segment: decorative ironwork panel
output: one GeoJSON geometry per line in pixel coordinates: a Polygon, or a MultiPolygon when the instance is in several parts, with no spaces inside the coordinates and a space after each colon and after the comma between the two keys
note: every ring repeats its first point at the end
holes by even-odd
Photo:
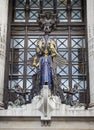
{"type": "Polygon", "coordinates": [[[16,0],[15,3],[15,8],[18,9],[24,9],[25,8],[26,0],[16,0]]]}
{"type": "Polygon", "coordinates": [[[71,0],[71,22],[82,22],[82,11],[81,0],[71,0]]]}
{"type": "Polygon", "coordinates": [[[24,51],[21,50],[21,51],[18,49],[16,49],[12,52],[11,50],[10,55],[10,61],[13,60],[13,62],[17,62],[15,63],[20,62],[20,65],[23,61],[24,63],[24,51]]]}
{"type": "Polygon", "coordinates": [[[18,86],[20,87],[18,88],[23,88],[23,79],[20,79],[20,77],[16,76],[15,76],[11,78],[10,76],[9,81],[9,86],[10,92],[13,88],[15,91],[15,87],[18,86]]]}
{"type": "Polygon", "coordinates": [[[37,22],[39,15],[39,11],[35,10],[30,10],[29,18],[29,22],[37,22]]]}
{"type": "Polygon", "coordinates": [[[30,6],[29,4],[30,9],[36,8],[37,9],[41,8],[40,7],[40,3],[39,0],[29,0],[30,6]]]}
{"type": "Polygon", "coordinates": [[[26,0],[23,0],[19,1],[21,0],[16,0],[15,5],[14,20],[14,22],[26,22],[26,20],[29,20],[29,22],[37,22],[37,21],[39,14],[39,6],[40,8],[39,4],[40,6],[39,1],[35,0],[31,1],[33,0],[30,0],[28,4],[26,6],[26,0]],[[34,10],[35,9],[37,10],[34,10]]]}
{"type": "Polygon", "coordinates": [[[43,8],[47,8],[45,9],[49,8],[53,8],[53,0],[43,0],[43,8]]]}
{"type": "MultiPolygon", "coordinates": [[[[10,68],[10,76],[11,80],[16,78],[18,77],[19,79],[18,75],[22,76],[23,78],[25,74],[26,76],[27,74],[27,80],[31,78],[32,81],[32,74],[33,76],[36,72],[36,68],[35,67],[31,67],[31,65],[30,64],[22,65],[25,64],[25,54],[27,57],[26,56],[27,61],[35,55],[35,49],[39,38],[38,37],[34,38],[36,37],[29,37],[28,39],[28,43],[27,43],[25,43],[24,39],[22,38],[18,38],[14,37],[11,41],[10,48],[11,48],[10,57],[10,63],[11,61],[10,68]],[[27,44],[27,50],[26,48],[23,47],[26,46],[26,45],[27,44]],[[24,50],[26,49],[27,51],[24,50]],[[16,77],[13,76],[15,75],[16,77]]],[[[28,86],[28,82],[30,85],[30,82],[28,81],[26,81],[26,85],[28,86]]],[[[23,88],[23,86],[20,87],[23,88]]],[[[24,86],[24,87],[28,88],[25,86],[24,86]]],[[[15,83],[16,85],[16,80],[15,83]]],[[[32,86],[31,87],[32,89],[32,86]]]]}
{"type": "Polygon", "coordinates": [[[67,11],[65,10],[58,10],[57,14],[59,15],[57,15],[59,22],[68,22],[68,20],[67,11]]]}
{"type": "Polygon", "coordinates": [[[62,74],[62,79],[63,77],[63,75],[68,75],[68,66],[66,66],[61,68],[57,67],[57,74],[58,72],[61,76],[62,74]]]}
{"type": "Polygon", "coordinates": [[[57,14],[58,22],[68,22],[68,18],[67,5],[67,0],[57,0],[57,14]]]}
{"type": "Polygon", "coordinates": [[[71,22],[82,22],[81,10],[77,10],[73,9],[71,12],[71,22]]]}
{"type": "Polygon", "coordinates": [[[59,8],[63,9],[61,8],[66,8],[67,5],[67,1],[69,0],[57,0],[57,9],[61,9],[59,8]]]}
{"type": "Polygon", "coordinates": [[[29,92],[31,92],[32,86],[32,79],[31,78],[27,78],[26,83],[26,90],[27,88],[29,92]]]}
{"type": "Polygon", "coordinates": [[[69,86],[69,79],[67,78],[63,78],[61,81],[61,88],[63,89],[67,89],[69,86]]]}
{"type": "MultiPolygon", "coordinates": [[[[75,84],[79,90],[86,90],[87,86],[86,75],[86,50],[85,52],[86,45],[84,37],[80,36],[56,36],[56,38],[53,34],[53,36],[49,37],[56,41],[55,42],[57,47],[58,54],[65,58],[68,62],[67,63],[64,67],[61,67],[57,66],[57,75],[58,73],[61,77],[61,81],[60,86],[63,91],[64,88],[64,91],[74,89],[75,84]],[[70,44],[68,40],[69,39],[70,39],[71,38],[70,44]],[[70,58],[71,55],[71,60],[70,58]]],[[[26,43],[24,39],[26,39],[24,36],[24,38],[20,37],[18,38],[14,37],[11,41],[10,48],[10,72],[9,79],[10,77],[9,84],[9,89],[13,89],[16,87],[14,86],[19,86],[19,88],[23,91],[25,87],[25,91],[31,92],[33,83],[32,82],[32,78],[36,73],[36,68],[31,66],[28,62],[30,58],[31,58],[36,54],[35,50],[38,42],[41,37],[37,36],[28,36],[27,39],[28,42],[26,43]],[[21,76],[24,80],[24,78],[27,79],[23,81],[19,76],[21,76]],[[26,55],[26,60],[25,58],[26,55]],[[27,64],[26,62],[27,60],[27,64]]],[[[64,99],[68,99],[66,104],[69,104],[70,102],[70,98],[72,98],[71,101],[74,101],[70,104],[75,103],[75,101],[79,102],[79,93],[78,93],[71,97],[72,96],[68,97],[67,93],[64,93],[64,99]]],[[[83,92],[84,94],[84,91],[83,92]]]]}
{"type": "Polygon", "coordinates": [[[57,0],[57,15],[59,22],[82,22],[82,11],[81,0],[73,0],[69,1],[65,0],[57,0]]]}
{"type": "Polygon", "coordinates": [[[11,39],[11,44],[10,48],[12,48],[19,49],[24,48],[24,39],[22,38],[16,38],[18,39],[15,38],[13,39],[11,39]]]}
{"type": "Polygon", "coordinates": [[[17,0],[15,1],[15,5],[14,18],[14,22],[25,22],[25,8],[26,0],[17,0]]]}
{"type": "Polygon", "coordinates": [[[36,0],[29,0],[28,4],[26,6],[27,1],[25,0],[16,0],[15,4],[14,21],[17,22],[27,22],[25,21],[33,22],[37,22],[37,18],[38,20],[40,9],[43,12],[54,12],[54,7],[57,15],[58,21],[58,22],[62,23],[63,22],[83,22],[82,17],[83,17],[82,14],[82,7],[81,0],[57,0],[57,5],[58,6],[54,5],[54,1],[52,0],[43,0],[42,3],[43,7],[40,6],[40,1],[36,0]]]}
{"type": "Polygon", "coordinates": [[[15,13],[15,17],[14,15],[15,19],[14,17],[15,21],[16,22],[25,22],[25,14],[24,10],[16,10],[15,13]]]}
{"type": "Polygon", "coordinates": [[[73,8],[81,8],[81,0],[71,0],[71,4],[73,8]]]}

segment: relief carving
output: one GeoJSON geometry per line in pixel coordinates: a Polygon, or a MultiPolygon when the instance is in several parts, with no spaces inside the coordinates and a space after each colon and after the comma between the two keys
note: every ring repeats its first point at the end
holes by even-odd
{"type": "Polygon", "coordinates": [[[89,45],[88,43],[89,46],[88,47],[89,57],[92,56],[94,57],[94,37],[92,38],[88,41],[89,45]]]}
{"type": "Polygon", "coordinates": [[[6,36],[6,29],[5,25],[1,24],[0,25],[0,58],[6,57],[5,56],[5,48],[6,36]]]}

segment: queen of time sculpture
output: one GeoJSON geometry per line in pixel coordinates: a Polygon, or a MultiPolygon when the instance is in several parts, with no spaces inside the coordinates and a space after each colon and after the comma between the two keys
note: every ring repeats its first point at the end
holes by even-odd
{"type": "MultiPolygon", "coordinates": [[[[41,31],[44,31],[44,37],[40,40],[37,42],[36,53],[34,57],[32,58],[31,59],[31,66],[36,67],[37,69],[37,71],[32,77],[33,86],[31,92],[32,99],[34,96],[41,95],[39,94],[43,91],[40,90],[45,90],[44,86],[46,85],[46,86],[53,96],[55,96],[60,97],[61,101],[61,103],[73,105],[73,102],[71,97],[77,93],[76,89],[73,93],[73,89],[69,90],[64,88],[62,89],[60,85],[61,83],[61,77],[58,73],[57,75],[57,67],[58,67],[62,68],[67,62],[67,60],[62,57],[58,54],[56,42],[51,38],[49,36],[50,33],[55,29],[56,25],[56,17],[54,17],[54,15],[49,12],[45,12],[45,13],[40,15],[39,19],[39,23],[40,25],[41,31]],[[66,98],[64,95],[65,92],[66,98]],[[70,95],[70,99],[69,97],[70,95]]],[[[45,102],[47,102],[46,100],[45,102]]],[[[47,97],[46,98],[47,100],[47,97]]]]}
{"type": "MultiPolygon", "coordinates": [[[[32,67],[36,67],[36,72],[32,77],[32,89],[28,92],[24,91],[20,88],[18,84],[17,83],[14,90],[13,90],[19,97],[14,103],[18,105],[22,105],[26,103],[29,103],[33,101],[34,97],[38,97],[40,94],[45,99],[47,99],[47,93],[45,94],[44,90],[47,90],[47,92],[49,91],[50,94],[57,97],[60,97],[62,103],[69,104],[71,104],[71,100],[68,99],[72,99],[71,97],[77,93],[77,91],[78,85],[76,85],[75,89],[67,90],[64,88],[62,89],[60,85],[61,83],[61,77],[58,73],[57,75],[57,67],[61,67],[65,66],[66,62],[67,62],[66,59],[65,59],[58,54],[57,47],[55,40],[54,40],[49,36],[49,32],[50,34],[56,26],[56,20],[53,14],[50,14],[50,12],[45,12],[45,13],[40,15],[39,22],[41,30],[44,31],[44,37],[40,39],[37,43],[36,50],[35,48],[36,54],[28,61],[32,67]],[[67,96],[65,98],[64,96],[64,92],[67,96]]],[[[45,105],[44,106],[47,106],[47,100],[44,101],[45,105]]],[[[46,108],[48,107],[44,107],[46,108]]],[[[46,112],[46,109],[45,110],[46,112]]]]}
{"type": "Polygon", "coordinates": [[[58,88],[60,87],[58,87],[60,83],[60,79],[61,79],[60,75],[56,73],[57,66],[61,67],[65,65],[66,61],[66,60],[59,55],[57,51],[57,47],[55,41],[49,37],[49,34],[55,26],[56,25],[56,21],[52,15],[48,12],[46,14],[42,14],[42,18],[41,16],[39,22],[41,26],[41,28],[45,33],[44,38],[40,38],[42,39],[38,41],[36,49],[36,55],[32,58],[31,59],[31,66],[35,67],[37,68],[37,72],[32,76],[33,83],[33,87],[31,92],[32,98],[35,95],[39,94],[40,91],[43,87],[43,85],[48,85],[48,87],[51,91],[53,94],[57,95],[59,94],[57,94],[59,90],[58,88]]]}
{"type": "Polygon", "coordinates": [[[33,83],[34,91],[40,90],[43,88],[43,85],[48,85],[49,89],[51,89],[52,92],[54,92],[54,87],[56,90],[56,85],[58,88],[59,80],[60,82],[60,77],[61,76],[57,75],[56,71],[56,67],[58,66],[62,67],[64,64],[65,66],[66,60],[59,55],[56,48],[56,44],[54,40],[48,38],[48,36],[45,36],[45,41],[41,40],[38,41],[36,50],[36,54],[33,58],[32,66],[36,67],[37,69],[37,71],[35,75],[34,73],[33,83]],[[36,87],[36,90],[35,89],[36,87]]]}
{"type": "Polygon", "coordinates": [[[39,41],[38,43],[38,47],[36,48],[37,56],[34,57],[34,59],[33,66],[37,67],[39,66],[40,75],[39,76],[40,80],[39,78],[40,82],[40,86],[42,89],[43,85],[48,85],[49,88],[52,88],[53,86],[53,71],[52,64],[53,60],[52,62],[53,58],[57,55],[57,52],[55,48],[55,44],[52,44],[55,42],[49,43],[51,44],[45,43],[47,44],[43,43],[41,42],[43,41],[39,41]],[[39,59],[38,63],[37,64],[37,59],[39,59]]]}

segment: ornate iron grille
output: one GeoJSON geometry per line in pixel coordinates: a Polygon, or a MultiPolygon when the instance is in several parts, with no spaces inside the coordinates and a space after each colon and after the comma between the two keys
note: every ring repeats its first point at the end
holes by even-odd
{"type": "Polygon", "coordinates": [[[63,94],[60,98],[61,98],[62,103],[73,105],[75,105],[81,103],[88,103],[88,83],[88,69],[87,48],[86,35],[85,30],[86,26],[85,19],[85,0],[30,0],[16,0],[14,1],[10,0],[10,6],[12,7],[13,13],[9,8],[9,13],[11,13],[11,16],[9,20],[10,34],[8,38],[9,44],[8,42],[7,56],[9,56],[6,61],[8,64],[7,68],[9,68],[8,70],[6,69],[7,74],[6,77],[7,85],[5,85],[5,92],[4,101],[7,107],[9,101],[15,102],[18,98],[18,97],[22,96],[25,102],[23,103],[30,103],[32,99],[32,80],[33,76],[36,72],[36,68],[30,66],[28,62],[30,58],[34,56],[37,43],[39,39],[44,36],[44,31],[43,33],[40,29],[39,20],[40,14],[51,11],[50,12],[56,17],[57,21],[57,24],[55,30],[54,30],[50,33],[49,37],[55,40],[57,46],[57,50],[59,54],[63,57],[67,59],[68,62],[63,68],[57,67],[57,73],[61,76],[61,80],[60,89],[63,94]],[[73,93],[74,89],[77,89],[77,92],[75,94],[73,93]]]}
{"type": "Polygon", "coordinates": [[[14,22],[25,22],[27,20],[30,22],[37,22],[38,17],[41,10],[48,11],[53,11],[51,12],[56,11],[57,13],[57,17],[59,22],[81,22],[83,21],[82,16],[83,15],[82,12],[83,11],[82,6],[83,2],[80,0],[59,0],[55,1],[51,0],[45,0],[40,2],[37,0],[28,0],[28,2],[25,0],[17,0],[16,2],[15,0],[14,15],[14,22]],[[26,13],[26,11],[27,9],[28,13],[26,13]]]}

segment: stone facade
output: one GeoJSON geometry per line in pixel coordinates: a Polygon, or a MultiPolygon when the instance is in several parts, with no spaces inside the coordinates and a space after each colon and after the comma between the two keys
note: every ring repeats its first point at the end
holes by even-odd
{"type": "Polygon", "coordinates": [[[12,118],[2,118],[2,121],[0,123],[1,128],[3,128],[0,130],[94,130],[94,124],[93,120],[88,121],[87,119],[81,118],[83,119],[71,118],[55,118],[53,119],[52,117],[52,121],[49,126],[43,126],[41,125],[41,121],[39,121],[39,118],[32,118],[34,119],[30,118],[26,117],[27,118],[14,118],[16,119],[12,118]]]}
{"type": "Polygon", "coordinates": [[[4,74],[5,66],[4,68],[5,64],[5,58],[6,44],[7,29],[7,25],[8,13],[8,0],[2,0],[4,1],[0,0],[0,102],[2,102],[3,98],[3,94],[4,80],[4,74]]]}
{"type": "Polygon", "coordinates": [[[44,130],[46,129],[53,130],[51,129],[58,130],[56,129],[61,130],[93,130],[94,126],[94,110],[93,108],[89,108],[87,111],[83,106],[76,106],[72,107],[67,105],[61,104],[59,97],[58,97],[51,95],[51,94],[47,85],[45,85],[42,90],[40,95],[34,97],[32,103],[27,105],[19,106],[9,106],[7,110],[0,110],[0,130],[3,129],[3,130],[8,129],[6,130],[12,129],[16,130],[17,129],[29,129],[33,130],[37,129],[44,130]],[[47,106],[46,110],[45,107],[45,106],[47,106]]]}
{"type": "Polygon", "coordinates": [[[89,73],[90,87],[90,102],[92,106],[94,103],[94,77],[93,79],[94,75],[94,66],[93,68],[94,62],[94,0],[87,0],[87,20],[88,34],[88,51],[89,65],[89,73]]]}
{"type": "MultiPolygon", "coordinates": [[[[22,130],[20,129],[27,130],[37,130],[35,129],[42,130],[89,130],[94,130],[94,107],[92,107],[87,110],[85,110],[85,108],[81,106],[75,107],[71,107],[67,105],[62,105],[57,98],[58,97],[53,97],[49,98],[49,89],[48,91],[47,89],[46,94],[44,90],[42,94],[43,96],[43,98],[37,97],[34,98],[32,104],[25,105],[21,107],[9,107],[8,110],[0,110],[0,130],[11,130],[9,129],[16,130],[22,130]],[[46,100],[47,102],[47,110],[43,105],[43,103],[44,105],[46,100]],[[44,112],[46,113],[44,116],[44,112]]],[[[88,37],[88,46],[89,70],[90,90],[90,102],[93,106],[94,102],[94,78],[93,80],[94,74],[94,66],[93,68],[94,62],[94,0],[87,0],[87,17],[88,37]]],[[[3,97],[4,77],[5,54],[6,44],[7,21],[8,9],[8,0],[0,0],[0,19],[1,17],[0,24],[0,84],[1,82],[0,91],[0,101],[2,102],[3,97]]]]}

